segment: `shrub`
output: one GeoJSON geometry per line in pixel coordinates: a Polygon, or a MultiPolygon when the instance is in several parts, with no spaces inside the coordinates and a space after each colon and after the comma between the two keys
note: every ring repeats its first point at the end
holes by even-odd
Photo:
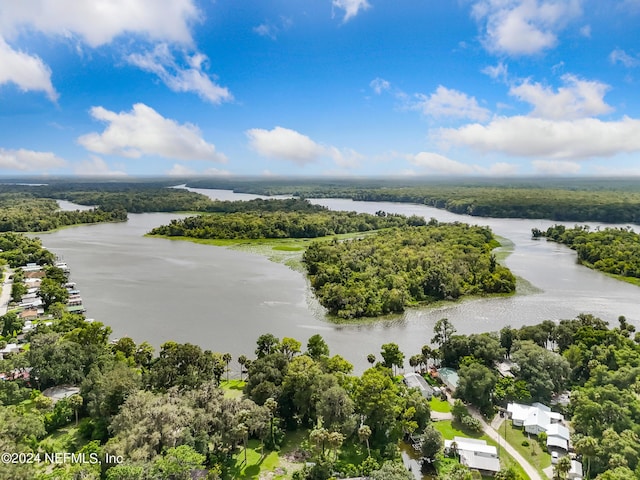
{"type": "Polygon", "coordinates": [[[463,417],[461,422],[464,427],[469,430],[473,432],[480,432],[482,431],[482,427],[481,422],[477,419],[470,416],[467,416],[463,417]]]}
{"type": "Polygon", "coordinates": [[[522,446],[527,447],[530,445],[529,441],[527,440],[523,440],[521,444],[522,446]]]}

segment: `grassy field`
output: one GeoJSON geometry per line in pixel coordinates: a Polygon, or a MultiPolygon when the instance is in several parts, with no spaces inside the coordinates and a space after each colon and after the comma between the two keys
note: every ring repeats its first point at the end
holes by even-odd
{"type": "Polygon", "coordinates": [[[436,412],[447,413],[451,412],[451,405],[448,401],[444,401],[434,396],[430,401],[431,410],[436,412]]]}
{"type": "Polygon", "coordinates": [[[536,435],[529,437],[522,427],[513,427],[511,420],[506,420],[499,430],[499,434],[515,449],[533,465],[543,477],[545,476],[543,469],[551,466],[551,455],[543,451],[537,441],[536,435]],[[529,446],[523,446],[522,443],[525,440],[529,442],[529,446]]]}
{"type": "Polygon", "coordinates": [[[223,381],[220,383],[220,387],[224,392],[225,398],[238,398],[242,397],[243,393],[243,389],[246,383],[246,382],[238,380],[230,380],[228,381],[223,381]]]}
{"type": "Polygon", "coordinates": [[[235,463],[225,477],[225,480],[240,479],[256,479],[262,476],[275,480],[291,478],[293,472],[302,468],[303,464],[290,461],[287,458],[298,446],[306,437],[308,433],[306,430],[301,430],[287,434],[280,450],[276,452],[267,450],[263,453],[258,440],[249,440],[248,445],[245,464],[245,453],[242,447],[235,456],[235,463]]]}
{"type": "MultiPolygon", "coordinates": [[[[433,424],[436,429],[442,434],[445,439],[451,440],[456,436],[468,437],[487,441],[487,445],[492,445],[498,447],[502,467],[507,468],[511,466],[525,479],[529,480],[530,478],[519,464],[507,453],[504,450],[500,449],[498,444],[482,432],[473,432],[464,428],[461,423],[454,421],[448,420],[446,421],[438,421],[433,424]]],[[[524,457],[527,458],[528,454],[524,457]]]]}

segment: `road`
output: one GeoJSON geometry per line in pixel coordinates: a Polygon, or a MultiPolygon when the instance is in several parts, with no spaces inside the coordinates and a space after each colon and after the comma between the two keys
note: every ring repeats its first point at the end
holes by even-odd
{"type": "Polygon", "coordinates": [[[0,294],[0,316],[1,316],[7,313],[8,304],[11,298],[11,293],[12,289],[13,281],[8,279],[13,273],[12,269],[7,269],[2,272],[4,280],[2,286],[2,291],[0,294]]]}

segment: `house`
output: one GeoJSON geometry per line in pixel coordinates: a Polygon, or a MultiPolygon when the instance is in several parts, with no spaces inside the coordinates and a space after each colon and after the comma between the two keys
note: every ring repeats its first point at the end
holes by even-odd
{"type": "Polygon", "coordinates": [[[42,271],[43,269],[44,268],[36,263],[27,263],[27,264],[21,267],[20,267],[25,274],[29,272],[35,272],[42,271]]]}
{"type": "Polygon", "coordinates": [[[70,397],[75,394],[80,394],[80,388],[75,386],[63,385],[59,386],[51,387],[43,391],[42,394],[52,400],[54,404],[58,401],[70,397]]]}
{"type": "Polygon", "coordinates": [[[18,314],[18,317],[23,320],[25,320],[25,325],[26,327],[26,322],[32,323],[30,322],[38,318],[38,310],[35,308],[30,308],[22,311],[18,314]]]}
{"type": "Polygon", "coordinates": [[[453,392],[457,387],[458,382],[459,378],[456,370],[446,367],[445,368],[441,368],[437,370],[438,375],[447,388],[453,392]]]}
{"type": "Polygon", "coordinates": [[[544,431],[547,436],[547,447],[561,449],[568,452],[569,446],[569,431],[562,423],[564,419],[563,415],[559,413],[551,411],[549,407],[537,402],[531,405],[525,405],[514,403],[509,403],[507,407],[507,411],[510,415],[514,426],[523,427],[526,432],[533,435],[538,435],[544,431]]]}
{"type": "Polygon", "coordinates": [[[4,348],[0,349],[0,359],[4,359],[7,355],[15,354],[20,352],[20,347],[15,343],[8,343],[4,348]]]}
{"type": "Polygon", "coordinates": [[[408,388],[415,388],[419,390],[426,399],[431,399],[434,394],[434,390],[426,381],[422,376],[414,372],[410,372],[405,374],[403,380],[405,384],[408,388]]]}
{"type": "Polygon", "coordinates": [[[482,473],[489,474],[494,474],[500,471],[500,462],[497,451],[496,446],[487,445],[485,440],[481,440],[457,436],[452,440],[445,440],[445,453],[451,453],[455,449],[460,459],[460,463],[472,469],[478,470],[482,473]]]}
{"type": "Polygon", "coordinates": [[[572,460],[571,463],[571,468],[566,477],[570,480],[582,480],[583,476],[583,471],[581,462],[580,462],[576,460],[572,460]]]}

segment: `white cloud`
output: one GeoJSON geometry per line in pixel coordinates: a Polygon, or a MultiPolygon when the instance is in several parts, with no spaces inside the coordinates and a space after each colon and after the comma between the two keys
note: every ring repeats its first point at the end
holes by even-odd
{"type": "Polygon", "coordinates": [[[546,175],[573,175],[578,173],[581,169],[581,165],[575,162],[567,161],[539,160],[535,160],[531,162],[534,168],[535,173],[546,175]]]}
{"type": "Polygon", "coordinates": [[[66,161],[50,152],[40,152],[22,149],[12,150],[0,148],[0,169],[26,171],[44,170],[66,166],[66,161]]]}
{"type": "Polygon", "coordinates": [[[352,149],[339,149],[335,147],[325,147],[325,150],[338,166],[344,168],[353,168],[359,166],[361,161],[364,157],[356,151],[352,149]]]}
{"type": "Polygon", "coordinates": [[[176,92],[193,92],[197,94],[203,99],[215,104],[232,100],[232,96],[228,89],[217,84],[203,71],[208,62],[207,57],[199,52],[192,55],[185,55],[186,66],[181,65],[177,62],[166,43],[156,45],[152,52],[131,54],[127,58],[128,62],[144,70],[155,74],[172,90],[176,92]]]}
{"type": "Polygon", "coordinates": [[[588,38],[590,38],[592,33],[590,25],[584,25],[584,26],[580,28],[580,33],[583,37],[588,38]]]}
{"type": "Polygon", "coordinates": [[[506,82],[508,77],[508,66],[502,62],[500,62],[495,66],[488,66],[483,69],[482,72],[490,77],[495,80],[498,80],[506,82]]]}
{"type": "Polygon", "coordinates": [[[532,105],[535,109],[531,112],[532,116],[551,119],[572,119],[605,114],[612,111],[612,107],[605,103],[603,97],[609,88],[606,84],[595,81],[582,80],[573,75],[562,75],[564,86],[559,88],[557,92],[548,87],[543,86],[539,83],[531,83],[527,80],[517,86],[511,87],[509,94],[532,105]]]}
{"type": "Polygon", "coordinates": [[[144,155],[152,155],[168,158],[184,160],[206,160],[218,162],[227,162],[226,157],[221,153],[217,152],[214,145],[206,142],[202,137],[199,129],[194,125],[188,123],[180,125],[176,121],[165,118],[159,114],[153,109],[142,103],[134,104],[132,111],[116,113],[101,107],[93,107],[90,114],[97,120],[109,124],[102,133],[93,132],[79,137],[78,142],[88,150],[96,153],[112,155],[118,155],[131,158],[138,158],[144,155]]]}
{"type": "Polygon", "coordinates": [[[467,175],[472,174],[476,171],[473,166],[450,159],[449,158],[439,154],[430,152],[421,152],[409,159],[412,164],[438,174],[455,175],[467,175]]]}
{"type": "Polygon", "coordinates": [[[174,164],[170,170],[165,173],[170,176],[183,177],[194,176],[197,172],[193,169],[184,165],[180,164],[174,164]]]}
{"type": "Polygon", "coordinates": [[[278,126],[271,130],[259,129],[251,129],[246,132],[250,142],[250,146],[261,155],[272,158],[288,160],[300,165],[304,165],[308,163],[312,163],[325,154],[325,148],[315,142],[307,136],[293,130],[278,126]]]}
{"type": "Polygon", "coordinates": [[[152,41],[167,41],[188,44],[192,42],[190,24],[200,19],[200,14],[193,0],[83,0],[79,2],[75,0],[22,0],[0,2],[0,29],[6,37],[14,35],[23,28],[35,30],[49,35],[68,36],[77,36],[93,48],[109,43],[115,38],[126,33],[141,35],[152,41]]]}
{"type": "Polygon", "coordinates": [[[358,14],[361,10],[365,10],[369,8],[370,4],[365,0],[332,0],[333,7],[341,9],[345,11],[345,15],[343,19],[345,23],[358,14]]]}
{"type": "Polygon", "coordinates": [[[617,121],[604,121],[593,118],[585,118],[573,120],[554,120],[522,116],[496,117],[487,125],[476,123],[466,125],[456,129],[451,128],[439,130],[436,135],[446,143],[467,146],[482,152],[499,152],[509,155],[554,159],[563,159],[576,160],[612,156],[622,153],[640,152],[640,120],[627,117],[617,121]]]}
{"type": "Polygon", "coordinates": [[[390,82],[379,77],[378,77],[373,80],[369,84],[376,94],[380,95],[383,91],[389,90],[391,86],[390,82]]]}
{"type": "Polygon", "coordinates": [[[51,70],[39,57],[30,55],[24,52],[14,50],[0,36],[0,84],[9,83],[14,83],[23,91],[42,91],[46,93],[50,100],[57,101],[58,95],[51,82],[51,70]]]}
{"type": "Polygon", "coordinates": [[[475,97],[470,97],[464,93],[453,89],[449,89],[440,85],[436,91],[428,96],[423,94],[416,94],[418,101],[410,107],[422,111],[423,114],[437,118],[444,117],[467,118],[472,120],[481,121],[486,120],[489,116],[489,110],[479,106],[475,97]]]}
{"type": "Polygon", "coordinates": [[[457,176],[470,175],[501,176],[509,176],[514,175],[517,171],[517,166],[509,163],[502,162],[493,164],[488,167],[460,162],[439,154],[431,152],[421,152],[408,158],[409,162],[414,165],[428,171],[430,173],[442,175],[453,175],[457,176]]]}
{"type": "Polygon", "coordinates": [[[340,149],[334,146],[319,144],[307,136],[293,130],[277,126],[271,130],[259,129],[250,129],[245,132],[248,138],[251,148],[261,155],[270,158],[288,160],[301,166],[318,161],[321,157],[330,157],[340,168],[352,168],[358,166],[363,156],[352,149],[340,149]]]}
{"type": "Polygon", "coordinates": [[[86,176],[105,176],[109,177],[116,176],[127,176],[126,172],[119,170],[112,170],[103,159],[95,155],[91,155],[89,160],[81,161],[74,167],[74,171],[77,175],[86,176]]]}
{"type": "Polygon", "coordinates": [[[633,56],[629,54],[622,49],[617,48],[611,52],[609,56],[609,60],[614,64],[619,63],[623,65],[628,68],[636,67],[640,65],[640,58],[637,56],[633,56]]]}
{"type": "Polygon", "coordinates": [[[281,31],[286,30],[291,27],[293,23],[292,19],[288,17],[280,16],[279,22],[275,22],[267,21],[253,28],[254,33],[264,37],[267,37],[273,40],[276,40],[278,35],[281,31]]]}
{"type": "Polygon", "coordinates": [[[172,167],[172,168],[165,173],[170,176],[180,177],[211,176],[230,176],[231,172],[227,170],[220,169],[214,168],[209,168],[199,172],[185,165],[176,163],[172,167]]]}
{"type": "Polygon", "coordinates": [[[581,14],[581,0],[479,0],[474,5],[472,12],[473,16],[483,25],[484,33],[484,43],[487,49],[493,52],[514,55],[532,55],[555,46],[557,42],[557,33],[565,27],[566,23],[581,14]]]}

